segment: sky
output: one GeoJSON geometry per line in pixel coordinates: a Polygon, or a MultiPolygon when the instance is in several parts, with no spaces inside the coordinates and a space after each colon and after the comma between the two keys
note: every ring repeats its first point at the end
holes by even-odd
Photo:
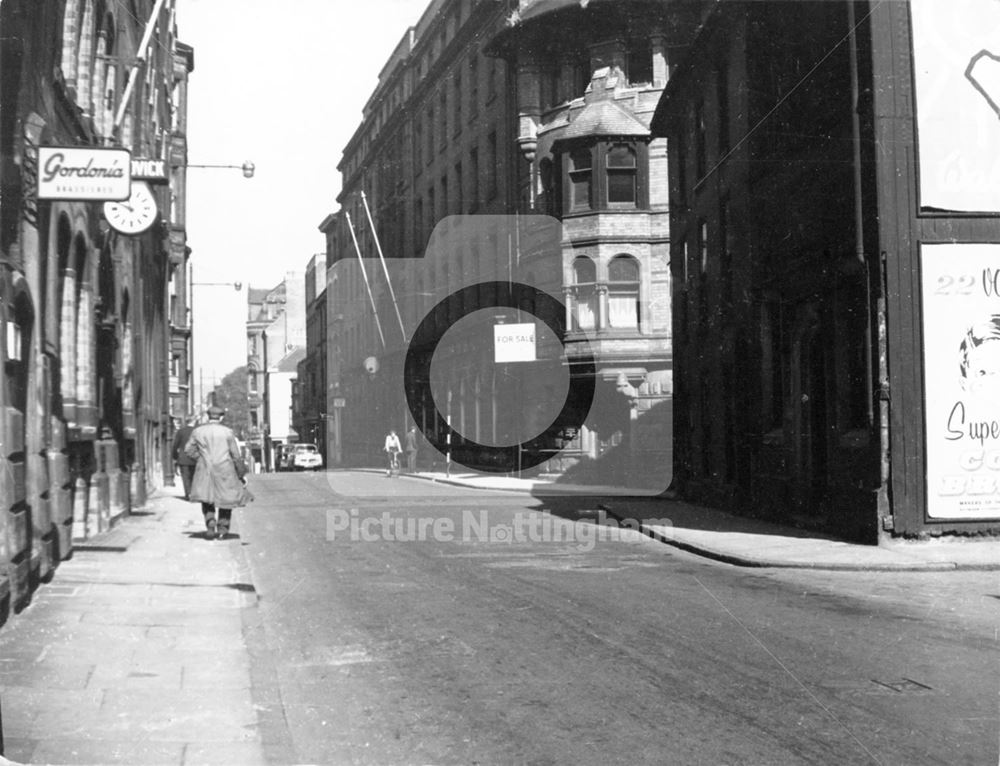
{"type": "Polygon", "coordinates": [[[176,0],[178,39],[194,48],[195,67],[189,82],[188,127],[188,164],[239,165],[249,159],[256,167],[254,178],[246,179],[238,168],[189,168],[186,228],[194,278],[193,322],[195,387],[207,391],[228,372],[246,363],[246,286],[274,287],[288,271],[303,271],[311,256],[324,251],[325,241],[317,226],[335,209],[341,179],[336,167],[345,145],[360,123],[362,108],[376,86],[379,71],[408,27],[416,23],[429,0],[176,0]]]}

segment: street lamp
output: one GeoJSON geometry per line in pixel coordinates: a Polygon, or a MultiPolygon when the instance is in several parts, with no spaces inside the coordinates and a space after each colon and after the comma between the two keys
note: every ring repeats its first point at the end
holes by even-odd
{"type": "Polygon", "coordinates": [[[244,177],[249,179],[253,177],[255,172],[255,166],[253,162],[246,160],[241,165],[227,164],[187,164],[186,168],[227,168],[240,169],[244,177]]]}
{"type": "Polygon", "coordinates": [[[238,293],[242,288],[242,282],[192,282],[191,286],[232,286],[238,293]]]}
{"type": "MultiPolygon", "coordinates": [[[[191,298],[188,309],[192,331],[193,329],[194,306],[193,293],[193,287],[198,286],[220,286],[224,287],[229,286],[233,287],[236,292],[240,292],[243,286],[243,282],[197,282],[191,281],[189,285],[191,289],[191,298]]],[[[203,405],[202,399],[204,396],[204,386],[201,367],[199,364],[198,371],[198,394],[196,397],[199,406],[203,405]]],[[[194,360],[193,341],[190,343],[192,364],[194,360]]]]}

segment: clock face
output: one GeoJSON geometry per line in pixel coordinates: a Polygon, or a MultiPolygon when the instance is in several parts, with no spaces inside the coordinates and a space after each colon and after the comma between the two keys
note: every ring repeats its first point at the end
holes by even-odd
{"type": "Polygon", "coordinates": [[[131,185],[131,195],[128,200],[118,202],[110,201],[104,203],[104,215],[111,226],[119,232],[130,235],[138,234],[147,230],[156,219],[157,213],[156,201],[148,185],[144,182],[134,181],[131,185]]]}

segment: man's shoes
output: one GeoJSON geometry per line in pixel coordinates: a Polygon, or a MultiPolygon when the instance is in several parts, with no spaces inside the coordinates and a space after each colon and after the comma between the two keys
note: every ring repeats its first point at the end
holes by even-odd
{"type": "Polygon", "coordinates": [[[217,528],[218,532],[218,538],[223,540],[227,536],[229,529],[228,525],[219,524],[217,528]]]}
{"type": "Polygon", "coordinates": [[[206,539],[210,540],[214,540],[216,537],[216,519],[208,519],[206,522],[206,539]]]}

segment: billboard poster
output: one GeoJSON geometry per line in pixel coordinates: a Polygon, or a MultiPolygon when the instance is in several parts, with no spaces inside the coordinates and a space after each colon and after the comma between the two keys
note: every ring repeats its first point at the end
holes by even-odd
{"type": "Polygon", "coordinates": [[[965,244],[950,243],[921,245],[921,280],[927,476],[927,514],[930,519],[1000,519],[1000,244],[965,244]]]}
{"type": "Polygon", "coordinates": [[[1000,212],[1000,2],[992,0],[910,0],[913,36],[921,207],[945,211],[1000,212]]]}

